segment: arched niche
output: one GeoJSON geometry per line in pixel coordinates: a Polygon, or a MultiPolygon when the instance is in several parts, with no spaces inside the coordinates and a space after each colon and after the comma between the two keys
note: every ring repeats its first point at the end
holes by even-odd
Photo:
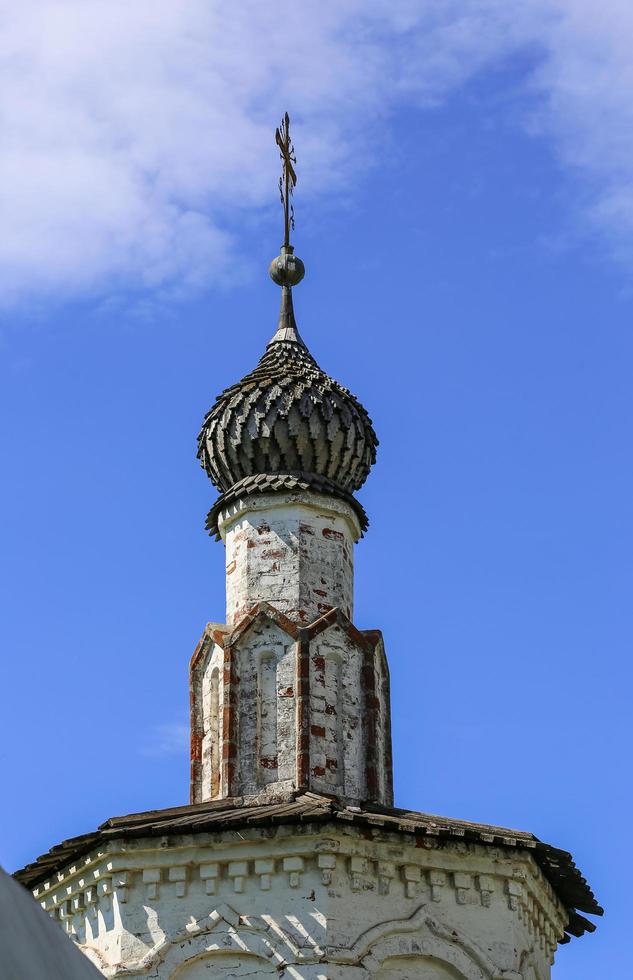
{"type": "Polygon", "coordinates": [[[454,930],[440,921],[438,917],[428,915],[423,905],[409,920],[392,920],[375,927],[359,938],[352,948],[358,952],[358,960],[373,980],[456,980],[490,980],[499,976],[499,970],[487,953],[464,935],[458,936],[454,930]]]}
{"type": "Polygon", "coordinates": [[[277,781],[278,759],[278,711],[277,682],[278,658],[274,651],[265,650],[260,654],[257,684],[257,751],[258,781],[263,785],[277,781]]]}
{"type": "Polygon", "coordinates": [[[373,980],[463,980],[463,974],[454,967],[433,957],[404,955],[388,957],[372,975],[373,980]]]}
{"type": "Polygon", "coordinates": [[[220,713],[220,681],[219,666],[213,666],[209,676],[205,678],[205,688],[203,700],[203,728],[204,732],[202,753],[203,769],[203,778],[205,782],[205,798],[215,798],[220,790],[221,736],[220,713]]]}
{"type": "Polygon", "coordinates": [[[247,977],[251,980],[266,980],[273,977],[280,977],[274,965],[258,956],[240,951],[211,951],[186,962],[170,974],[170,980],[218,980],[221,976],[237,980],[247,977]]]}

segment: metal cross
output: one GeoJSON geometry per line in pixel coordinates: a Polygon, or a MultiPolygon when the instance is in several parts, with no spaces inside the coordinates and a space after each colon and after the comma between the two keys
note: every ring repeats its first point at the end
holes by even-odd
{"type": "Polygon", "coordinates": [[[286,112],[280,126],[276,129],[275,139],[279,149],[282,162],[282,175],[279,180],[279,186],[281,202],[284,209],[284,246],[290,247],[290,229],[294,230],[294,210],[291,198],[297,182],[297,176],[293,165],[297,162],[293,144],[290,138],[290,122],[288,113],[286,112]]]}

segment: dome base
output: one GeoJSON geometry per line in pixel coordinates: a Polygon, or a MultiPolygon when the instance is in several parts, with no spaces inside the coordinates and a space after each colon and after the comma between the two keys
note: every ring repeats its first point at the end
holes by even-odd
{"type": "Polygon", "coordinates": [[[369,525],[368,517],[362,505],[349,493],[327,478],[314,473],[298,472],[259,474],[246,477],[238,482],[226,492],[220,495],[208,513],[205,528],[216,540],[220,540],[219,519],[223,510],[250,494],[267,494],[311,491],[347,503],[353,511],[359,527],[357,539],[363,536],[369,525]]]}

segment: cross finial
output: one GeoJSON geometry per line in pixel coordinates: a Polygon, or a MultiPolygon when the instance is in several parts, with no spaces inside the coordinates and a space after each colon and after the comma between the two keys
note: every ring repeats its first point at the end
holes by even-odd
{"type": "Polygon", "coordinates": [[[293,190],[297,182],[297,178],[294,166],[297,162],[294,148],[290,136],[290,122],[288,113],[286,112],[281,124],[276,130],[275,139],[278,146],[282,163],[282,175],[279,179],[279,186],[281,202],[284,209],[284,247],[290,247],[290,229],[294,230],[294,209],[292,203],[293,190]]]}
{"type": "Polygon", "coordinates": [[[269,268],[269,273],[274,282],[282,287],[282,305],[278,329],[272,342],[283,340],[302,344],[294,318],[291,289],[303,279],[305,268],[301,259],[294,254],[294,248],[290,243],[290,232],[294,227],[294,210],[292,204],[292,194],[297,181],[295,169],[296,159],[294,148],[290,136],[290,122],[288,113],[285,113],[281,125],[275,130],[275,139],[279,150],[282,163],[282,174],[279,180],[279,190],[284,212],[284,242],[281,248],[281,254],[272,261],[269,268]]]}

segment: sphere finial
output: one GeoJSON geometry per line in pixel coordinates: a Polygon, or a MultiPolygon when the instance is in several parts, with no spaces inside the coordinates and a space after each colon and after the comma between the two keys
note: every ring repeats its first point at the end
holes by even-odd
{"type": "Polygon", "coordinates": [[[272,280],[277,284],[283,287],[292,287],[298,284],[303,278],[305,274],[305,266],[301,259],[294,255],[294,250],[293,246],[287,246],[283,245],[281,249],[280,255],[273,259],[269,268],[269,273],[272,280]]]}

